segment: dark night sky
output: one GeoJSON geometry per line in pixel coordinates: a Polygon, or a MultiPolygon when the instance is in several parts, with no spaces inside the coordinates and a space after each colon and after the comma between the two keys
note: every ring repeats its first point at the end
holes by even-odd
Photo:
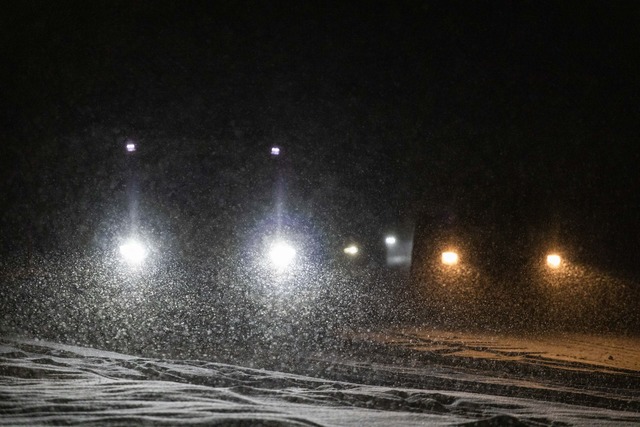
{"type": "Polygon", "coordinates": [[[346,217],[337,234],[369,235],[392,224],[445,216],[477,227],[489,223],[509,224],[510,231],[552,229],[575,245],[596,248],[604,258],[619,250],[625,250],[624,266],[638,265],[640,249],[638,117],[640,46],[640,8],[633,2],[319,2],[188,2],[117,2],[19,5],[2,12],[1,124],[5,140],[2,157],[4,251],[18,245],[25,228],[46,242],[59,241],[31,224],[69,219],[68,204],[84,203],[70,216],[89,223],[95,209],[105,210],[115,191],[103,176],[119,167],[123,137],[143,140],[147,151],[140,161],[150,166],[142,187],[202,227],[209,208],[251,211],[265,201],[250,191],[264,192],[258,181],[270,166],[258,159],[274,141],[287,149],[290,199],[302,215],[329,222],[346,217]],[[210,182],[218,182],[222,192],[237,188],[236,195],[221,196],[210,182]],[[182,176],[176,193],[166,174],[182,176]],[[71,135],[84,141],[69,147],[71,135]],[[251,207],[239,198],[254,198],[251,207]],[[181,148],[180,141],[191,141],[189,148],[181,148]]]}

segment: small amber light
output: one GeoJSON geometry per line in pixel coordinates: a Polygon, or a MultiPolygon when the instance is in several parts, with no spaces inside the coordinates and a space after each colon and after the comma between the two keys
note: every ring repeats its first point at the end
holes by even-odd
{"type": "Polygon", "coordinates": [[[443,264],[448,265],[456,265],[459,261],[459,257],[457,253],[452,251],[447,251],[442,253],[441,260],[443,264]]]}
{"type": "Polygon", "coordinates": [[[551,268],[556,269],[560,267],[562,263],[562,259],[560,255],[554,254],[548,254],[546,260],[547,266],[551,268]]]}

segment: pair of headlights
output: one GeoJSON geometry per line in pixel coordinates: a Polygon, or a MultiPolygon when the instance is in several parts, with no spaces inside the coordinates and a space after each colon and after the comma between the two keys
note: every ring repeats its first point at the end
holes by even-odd
{"type": "MultiPolygon", "coordinates": [[[[297,252],[295,248],[287,242],[282,241],[278,241],[271,245],[268,254],[269,263],[277,270],[284,270],[291,266],[295,259],[297,252]]],[[[135,239],[130,239],[122,244],[119,248],[120,255],[125,262],[132,266],[140,266],[148,256],[148,249],[143,243],[135,239]]]]}
{"type": "MultiPolygon", "coordinates": [[[[449,266],[454,266],[458,264],[460,260],[458,253],[454,251],[446,251],[441,254],[441,260],[442,264],[449,266]]],[[[562,264],[562,258],[560,255],[553,253],[546,255],[546,265],[550,268],[555,269],[559,268],[562,264]]]]}

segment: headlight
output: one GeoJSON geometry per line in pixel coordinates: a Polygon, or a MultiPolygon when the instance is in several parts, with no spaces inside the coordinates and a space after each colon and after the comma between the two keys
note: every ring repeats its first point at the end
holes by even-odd
{"type": "Polygon", "coordinates": [[[560,267],[562,263],[562,259],[560,255],[556,254],[548,254],[546,260],[547,266],[551,268],[556,269],[560,267]]]}
{"type": "Polygon", "coordinates": [[[453,251],[446,251],[442,253],[441,258],[442,263],[450,266],[458,264],[459,260],[459,257],[457,253],[453,251]]]}
{"type": "Polygon", "coordinates": [[[356,256],[359,251],[358,247],[355,245],[350,245],[344,249],[344,253],[351,256],[356,256]]]}
{"type": "Polygon", "coordinates": [[[273,244],[269,250],[268,256],[271,264],[276,270],[281,271],[286,270],[294,261],[296,256],[296,252],[295,248],[286,242],[282,241],[278,241],[273,244]]]}
{"type": "Polygon", "coordinates": [[[131,239],[120,246],[119,250],[121,255],[126,262],[131,265],[139,265],[143,262],[146,257],[148,252],[146,248],[143,244],[136,240],[131,239]]]}

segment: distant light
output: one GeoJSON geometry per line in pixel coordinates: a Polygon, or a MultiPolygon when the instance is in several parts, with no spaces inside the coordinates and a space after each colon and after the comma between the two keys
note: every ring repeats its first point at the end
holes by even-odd
{"type": "Polygon", "coordinates": [[[271,155],[274,156],[279,156],[281,151],[281,149],[279,147],[275,146],[271,148],[271,155]]]}
{"type": "Polygon", "coordinates": [[[456,265],[459,261],[459,257],[457,253],[452,251],[447,251],[442,253],[441,260],[443,264],[448,265],[456,265]]]}
{"type": "Polygon", "coordinates": [[[388,236],[385,238],[385,242],[388,246],[392,246],[396,244],[397,242],[397,240],[395,236],[388,236]]]}
{"type": "Polygon", "coordinates": [[[272,266],[279,270],[283,270],[290,266],[294,260],[296,255],[296,250],[289,244],[285,242],[280,241],[273,244],[269,252],[269,258],[271,262],[272,266]]]}
{"type": "Polygon", "coordinates": [[[139,242],[135,240],[130,240],[120,246],[120,253],[126,262],[132,265],[138,265],[143,262],[147,255],[147,250],[144,245],[139,242]]]}
{"type": "Polygon", "coordinates": [[[556,254],[549,254],[546,259],[547,265],[551,268],[557,269],[561,266],[562,260],[560,256],[556,254]]]}
{"type": "Polygon", "coordinates": [[[126,148],[127,152],[134,152],[136,151],[136,147],[135,143],[130,142],[126,144],[126,148]]]}
{"type": "Polygon", "coordinates": [[[359,251],[358,247],[355,245],[350,245],[344,249],[344,253],[351,256],[355,256],[359,251]]]}

